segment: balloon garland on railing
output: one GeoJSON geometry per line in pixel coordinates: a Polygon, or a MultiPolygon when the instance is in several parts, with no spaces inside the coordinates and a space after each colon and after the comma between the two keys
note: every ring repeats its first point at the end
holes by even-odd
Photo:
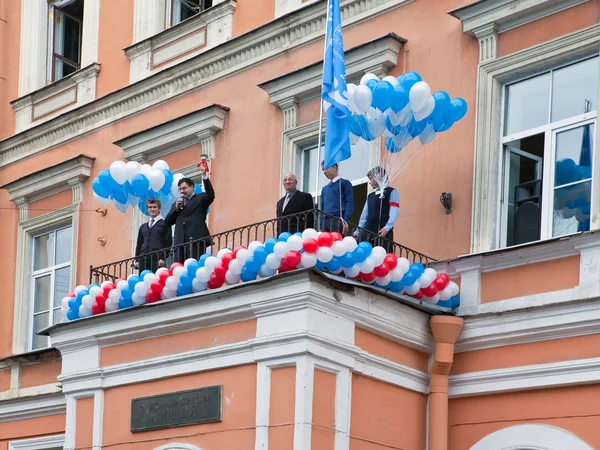
{"type": "Polygon", "coordinates": [[[251,242],[248,247],[238,246],[233,251],[227,248],[219,250],[216,256],[205,254],[199,260],[189,259],[183,263],[173,263],[170,268],[159,268],[155,274],[147,270],[138,275],[130,275],[127,280],[119,279],[114,283],[106,281],[101,284],[94,283],[86,287],[82,285],[62,299],[62,315],[70,320],[180,296],[262,278],[306,267],[314,267],[382,288],[397,293],[403,293],[426,303],[452,308],[459,307],[459,287],[445,274],[437,272],[418,263],[411,263],[404,257],[399,258],[379,246],[374,247],[368,242],[357,243],[353,237],[343,237],[338,233],[318,232],[312,228],[300,233],[283,233],[277,238],[270,238],[263,244],[257,241],[251,242]]]}
{"type": "MultiPolygon", "coordinates": [[[[146,200],[151,199],[157,199],[161,201],[161,214],[165,218],[173,204],[179,196],[178,181],[185,176],[181,173],[173,174],[170,170],[168,164],[162,160],[155,161],[152,166],[132,161],[126,163],[119,160],[112,163],[109,169],[102,170],[92,182],[92,186],[95,200],[104,205],[112,203],[115,208],[122,213],[126,212],[129,206],[138,207],[145,215],[149,215],[146,206],[146,200]]],[[[202,187],[195,183],[194,188],[195,193],[202,193],[202,187]]]]}

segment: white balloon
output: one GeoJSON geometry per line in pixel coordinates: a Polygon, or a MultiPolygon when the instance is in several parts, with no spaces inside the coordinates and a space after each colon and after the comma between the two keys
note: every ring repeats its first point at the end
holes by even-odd
{"type": "Polygon", "coordinates": [[[311,228],[306,228],[302,233],[302,237],[303,239],[307,239],[311,238],[313,239],[317,239],[318,235],[318,233],[315,229],[311,228]]]}
{"type": "Polygon", "coordinates": [[[273,276],[278,271],[268,267],[264,264],[263,264],[259,272],[259,275],[264,278],[265,277],[273,276]]]}
{"type": "Polygon", "coordinates": [[[99,203],[102,205],[106,206],[106,205],[110,204],[110,199],[101,197],[94,192],[93,195],[94,199],[99,203]]]}
{"type": "Polygon", "coordinates": [[[372,107],[371,107],[367,113],[368,123],[369,130],[372,136],[377,137],[382,135],[386,129],[385,116],[382,112],[372,107]]]}
{"type": "Polygon", "coordinates": [[[87,286],[79,285],[74,289],[74,293],[77,294],[83,290],[84,290],[88,289],[85,287],[87,286]]]}
{"type": "Polygon", "coordinates": [[[152,171],[152,166],[151,166],[148,164],[143,164],[141,167],[141,174],[145,175],[147,178],[149,175],[152,171]]]}
{"type": "Polygon", "coordinates": [[[435,101],[433,97],[429,97],[429,99],[425,105],[420,109],[414,112],[414,116],[415,120],[419,121],[423,120],[431,115],[434,109],[435,105],[435,101]]]}
{"type": "Polygon", "coordinates": [[[186,269],[190,262],[196,261],[195,258],[189,258],[184,261],[183,265],[184,269],[185,267],[186,269]]]}
{"type": "Polygon", "coordinates": [[[422,301],[429,304],[433,304],[431,305],[438,303],[439,299],[439,295],[437,294],[433,297],[422,296],[422,301]]]}
{"type": "Polygon", "coordinates": [[[364,262],[358,264],[358,267],[362,273],[367,274],[368,274],[374,271],[375,265],[372,258],[369,255],[364,262]]]}
{"type": "Polygon", "coordinates": [[[155,169],[151,169],[150,173],[147,175],[150,185],[151,189],[157,192],[161,190],[164,185],[165,181],[165,176],[163,172],[159,170],[155,169]]]}
{"type": "Polygon", "coordinates": [[[449,285],[452,289],[451,293],[452,293],[451,297],[458,295],[459,291],[459,287],[455,282],[451,281],[450,280],[448,287],[449,285]]]}
{"type": "Polygon", "coordinates": [[[212,271],[210,271],[205,267],[201,267],[196,271],[196,275],[195,279],[197,279],[201,282],[208,282],[212,271]]]}
{"type": "Polygon", "coordinates": [[[167,271],[169,270],[165,267],[160,267],[162,268],[158,268],[155,274],[156,274],[157,277],[161,272],[166,271],[167,271]]]}
{"type": "Polygon", "coordinates": [[[225,283],[229,285],[231,285],[239,283],[240,279],[240,275],[236,274],[234,274],[229,270],[227,270],[225,277],[225,283]]]}
{"type": "Polygon", "coordinates": [[[441,291],[438,292],[440,299],[440,300],[445,301],[449,300],[452,296],[453,288],[449,285],[441,291]]]}
{"type": "Polygon", "coordinates": [[[348,237],[344,237],[342,241],[345,247],[346,252],[351,252],[357,247],[357,243],[355,239],[350,236],[346,236],[348,237]]]}
{"type": "Polygon", "coordinates": [[[293,250],[298,251],[302,249],[303,239],[302,237],[295,235],[293,235],[288,238],[287,243],[289,250],[293,250]]]}
{"type": "Polygon", "coordinates": [[[410,265],[410,263],[408,259],[403,257],[399,258],[398,257],[398,262],[396,268],[401,268],[401,269],[403,273],[404,274],[408,272],[410,265]]]}
{"type": "Polygon", "coordinates": [[[174,184],[177,185],[178,181],[185,177],[185,175],[181,173],[177,173],[173,175],[174,184]]]}
{"type": "Polygon", "coordinates": [[[83,296],[82,301],[82,307],[88,308],[92,308],[91,307],[95,300],[95,298],[88,294],[88,295],[83,296]]]}
{"type": "MultiPolygon", "coordinates": [[[[413,118],[413,112],[410,104],[407,104],[401,111],[397,113],[398,121],[398,125],[405,127],[410,123],[413,118]]],[[[402,137],[406,137],[407,134],[409,139],[408,142],[412,139],[412,135],[411,137],[409,133],[405,133],[402,137]]]]}
{"type": "Polygon", "coordinates": [[[406,294],[413,295],[417,294],[420,290],[421,287],[420,286],[418,282],[416,282],[411,285],[405,287],[404,289],[406,293],[406,294]]]}
{"type": "Polygon", "coordinates": [[[354,92],[353,99],[354,103],[359,114],[366,114],[371,106],[372,98],[372,92],[367,86],[361,85],[356,88],[354,92]]]}
{"type": "Polygon", "coordinates": [[[197,292],[201,292],[206,290],[207,288],[207,283],[199,280],[198,278],[194,278],[192,281],[192,290],[194,293],[197,292]]]}
{"type": "Polygon", "coordinates": [[[122,161],[114,161],[110,166],[110,173],[113,179],[120,185],[124,184],[127,179],[126,164],[122,161]]]}
{"type": "Polygon", "coordinates": [[[304,267],[313,267],[315,266],[317,262],[317,258],[316,254],[304,253],[302,253],[301,258],[301,265],[304,267]]]}
{"type": "Polygon", "coordinates": [[[236,256],[236,260],[237,260],[243,265],[247,259],[250,255],[250,254],[249,250],[245,249],[241,249],[237,252],[236,256]]]}
{"type": "MultiPolygon", "coordinates": [[[[128,285],[127,281],[123,280],[121,280],[117,283],[116,287],[119,294],[121,290],[128,286],[128,285]]],[[[110,292],[112,292],[111,290],[109,293],[109,297],[110,296],[110,292]]]]}
{"type": "Polygon", "coordinates": [[[371,73],[365,73],[361,79],[360,82],[361,86],[362,85],[366,84],[368,81],[373,80],[379,81],[379,79],[375,74],[371,73]]]}
{"type": "Polygon", "coordinates": [[[166,280],[165,283],[165,287],[169,289],[170,290],[176,290],[177,288],[178,282],[177,278],[173,276],[169,276],[166,280]]]}
{"type": "Polygon", "coordinates": [[[105,310],[108,311],[114,311],[119,309],[119,306],[118,301],[109,300],[105,302],[105,310]]]}
{"type": "Polygon", "coordinates": [[[219,250],[217,254],[217,257],[219,260],[222,259],[223,256],[228,253],[232,253],[232,251],[228,248],[223,248],[219,250]]]}
{"type": "MultiPolygon", "coordinates": [[[[346,244],[342,241],[335,241],[332,246],[331,249],[334,256],[339,257],[343,256],[346,252],[346,244]]],[[[350,238],[353,240],[355,239],[350,238]]]]}
{"type": "Polygon", "coordinates": [[[102,289],[106,286],[110,284],[112,284],[112,282],[107,280],[107,281],[102,282],[100,285],[102,288],[102,289]]]}
{"type": "Polygon", "coordinates": [[[259,247],[263,246],[261,245],[263,244],[258,241],[252,241],[248,246],[248,251],[249,251],[251,255],[253,255],[255,250],[259,247]]]}
{"type": "Polygon", "coordinates": [[[228,270],[237,275],[240,275],[243,267],[243,265],[237,258],[233,260],[232,260],[229,265],[228,270]]]}
{"type": "Polygon", "coordinates": [[[137,174],[141,173],[141,164],[135,161],[130,161],[126,163],[126,167],[125,168],[127,181],[131,182],[134,176],[137,174]]]}
{"type": "Polygon", "coordinates": [[[360,273],[360,269],[357,267],[359,266],[355,264],[355,265],[349,268],[344,268],[344,271],[345,275],[349,278],[353,278],[359,275],[360,273]]]}
{"type": "Polygon", "coordinates": [[[428,275],[424,273],[417,279],[416,283],[418,283],[419,284],[421,288],[426,288],[430,286],[434,279],[432,278],[428,275]]]}
{"type": "Polygon", "coordinates": [[[431,277],[434,281],[437,276],[437,272],[435,269],[431,268],[425,268],[424,270],[424,274],[427,274],[430,279],[431,277]]]}
{"type": "Polygon", "coordinates": [[[333,253],[331,248],[325,247],[320,247],[316,253],[317,260],[323,263],[327,263],[331,261],[333,257],[333,253]]]}
{"type": "Polygon", "coordinates": [[[103,289],[100,287],[96,286],[92,286],[89,290],[89,295],[93,297],[94,299],[96,296],[96,295],[103,292],[103,289]]]}
{"type": "Polygon", "coordinates": [[[288,250],[287,242],[283,242],[279,241],[274,246],[274,252],[275,256],[281,259],[284,257],[288,250]]]}
{"type": "Polygon", "coordinates": [[[412,86],[409,93],[410,106],[413,111],[417,111],[421,109],[426,105],[429,100],[431,96],[431,91],[430,87],[427,83],[423,81],[419,81],[412,86]]]}
{"type": "Polygon", "coordinates": [[[132,301],[134,305],[140,305],[145,303],[146,301],[145,295],[139,295],[139,294],[134,292],[132,295],[132,301]]]}
{"type": "Polygon", "coordinates": [[[61,304],[62,308],[69,310],[68,300],[69,301],[71,297],[65,297],[61,300],[61,304]]]}
{"type": "Polygon", "coordinates": [[[391,277],[389,274],[383,277],[377,277],[376,276],[375,281],[379,286],[383,287],[386,287],[391,281],[391,277]]]}
{"type": "Polygon", "coordinates": [[[390,277],[392,282],[397,282],[401,280],[402,279],[405,272],[403,272],[402,268],[397,265],[394,269],[389,272],[390,277]]]}
{"type": "Polygon", "coordinates": [[[86,306],[82,304],[79,309],[79,316],[82,317],[88,317],[92,315],[92,312],[91,307],[86,307],[86,306]]]}
{"type": "Polygon", "coordinates": [[[169,166],[168,163],[163,160],[158,160],[154,162],[152,166],[154,169],[163,170],[169,170],[169,166]]]}
{"type": "Polygon", "coordinates": [[[178,280],[182,273],[184,273],[186,270],[187,269],[181,266],[178,266],[174,268],[172,272],[172,276],[178,280]]]}
{"type": "Polygon", "coordinates": [[[114,290],[109,291],[108,295],[108,299],[113,302],[117,304],[120,297],[120,292],[118,289],[114,289],[114,290]]]}
{"type": "Polygon", "coordinates": [[[148,288],[152,282],[156,279],[156,275],[151,273],[144,275],[144,283],[148,288]]]}
{"type": "Polygon", "coordinates": [[[176,297],[176,290],[172,290],[168,288],[165,285],[165,288],[163,288],[162,295],[166,299],[168,299],[176,297]]]}
{"type": "MultiPolygon", "coordinates": [[[[371,258],[375,267],[376,267],[382,264],[384,260],[386,255],[386,251],[383,247],[379,246],[374,246],[376,247],[373,247],[372,251],[369,257],[371,258]]],[[[364,272],[362,273],[366,273],[368,272],[364,272]]]]}
{"type": "Polygon", "coordinates": [[[141,296],[145,296],[147,289],[144,282],[139,282],[135,285],[134,290],[134,292],[139,295],[141,296]]]}
{"type": "Polygon", "coordinates": [[[281,258],[278,257],[274,254],[269,254],[266,258],[265,264],[271,269],[276,270],[280,267],[281,258]]]}
{"type": "Polygon", "coordinates": [[[395,87],[399,85],[399,83],[396,77],[391,76],[387,76],[381,81],[386,81],[390,83],[393,87],[395,87]]]}
{"type": "Polygon", "coordinates": [[[335,270],[330,272],[330,273],[335,274],[339,274],[343,272],[343,267],[341,267],[335,270]]]}
{"type": "Polygon", "coordinates": [[[351,112],[357,113],[356,106],[354,103],[354,94],[357,86],[355,84],[349,83],[348,85],[347,83],[347,88],[349,104],[349,108],[351,112]]]}
{"type": "Polygon", "coordinates": [[[219,261],[216,257],[212,256],[209,256],[205,261],[204,267],[210,272],[213,272],[214,268],[217,264],[219,261]]]}

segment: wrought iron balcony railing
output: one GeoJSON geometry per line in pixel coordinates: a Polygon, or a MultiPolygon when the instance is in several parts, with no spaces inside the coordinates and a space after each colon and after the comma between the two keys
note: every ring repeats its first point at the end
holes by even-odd
{"type": "MultiPolygon", "coordinates": [[[[104,281],[113,281],[119,278],[126,278],[130,275],[138,272],[139,268],[146,267],[157,267],[162,260],[168,268],[173,261],[180,260],[179,255],[196,255],[205,248],[207,253],[215,255],[221,248],[228,248],[232,250],[239,245],[248,246],[251,242],[256,241],[263,243],[268,239],[273,237],[277,238],[282,232],[294,233],[309,228],[314,228],[318,230],[342,231],[339,219],[316,209],[252,224],[215,234],[205,238],[190,241],[186,243],[95,267],[90,266],[90,283],[100,283],[104,281]]],[[[421,253],[352,224],[348,224],[348,230],[343,234],[347,236],[354,235],[358,230],[358,240],[381,246],[398,257],[405,257],[411,262],[418,262],[425,265],[436,260],[421,253]]]]}

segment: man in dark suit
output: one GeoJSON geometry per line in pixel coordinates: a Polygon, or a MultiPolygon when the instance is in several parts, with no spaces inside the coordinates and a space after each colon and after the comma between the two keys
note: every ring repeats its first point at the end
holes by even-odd
{"type": "Polygon", "coordinates": [[[166,225],[160,214],[161,202],[156,199],[150,199],[145,203],[150,217],[150,221],[141,225],[138,232],[138,236],[135,254],[137,258],[136,268],[141,272],[148,270],[155,272],[159,267],[163,267],[169,254],[172,243],[171,227],[166,225]],[[155,251],[166,249],[163,253],[155,251]]]}
{"type": "Polygon", "coordinates": [[[209,239],[191,243],[190,242],[210,237],[210,233],[206,223],[207,210],[215,198],[215,194],[209,178],[203,170],[203,175],[205,191],[199,194],[194,194],[194,182],[189,178],[183,178],[179,180],[178,185],[181,196],[172,207],[165,220],[166,224],[169,226],[175,225],[174,241],[174,245],[188,244],[175,249],[175,259],[182,263],[189,258],[199,259],[200,256],[205,253],[206,247],[210,245],[209,239]]]}
{"type": "Polygon", "coordinates": [[[297,179],[295,175],[291,173],[285,173],[283,180],[283,186],[287,194],[277,202],[276,214],[278,219],[278,234],[285,232],[295,233],[304,231],[307,228],[312,228],[314,224],[313,210],[314,206],[312,195],[297,190],[297,179]],[[291,217],[284,217],[292,215],[291,217]]]}

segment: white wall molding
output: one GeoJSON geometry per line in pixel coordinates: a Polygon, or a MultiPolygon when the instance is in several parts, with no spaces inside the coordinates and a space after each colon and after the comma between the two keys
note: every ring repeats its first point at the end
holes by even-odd
{"type": "Polygon", "coordinates": [[[169,443],[156,448],[153,450],[202,450],[202,449],[193,445],[181,443],[169,443]]]}
{"type": "Polygon", "coordinates": [[[134,0],[134,16],[133,43],[135,44],[146,39],[151,37],[165,29],[166,2],[162,1],[134,0]]]}
{"type": "Polygon", "coordinates": [[[58,382],[25,388],[21,388],[20,386],[14,387],[11,383],[11,389],[0,393],[0,401],[4,401],[16,399],[23,399],[29,397],[41,396],[46,395],[60,393],[62,392],[61,385],[58,382]]]}
{"type": "Polygon", "coordinates": [[[126,159],[144,162],[166,155],[198,143],[203,143],[203,149],[210,157],[214,157],[214,136],[223,129],[225,120],[230,108],[219,105],[212,105],[189,114],[182,116],[159,125],[131,135],[114,142],[114,144],[122,148],[126,159]]]}
{"type": "Polygon", "coordinates": [[[275,0],[275,18],[285,15],[293,11],[303,7],[307,5],[308,3],[312,3],[319,0],[275,0]]]}
{"type": "Polygon", "coordinates": [[[20,420],[24,420],[52,415],[64,414],[66,410],[65,396],[61,392],[60,394],[48,395],[43,396],[39,395],[33,397],[21,398],[12,400],[8,400],[0,402],[0,423],[20,420]]]}
{"type": "MultiPolygon", "coordinates": [[[[284,129],[281,141],[281,158],[280,179],[283,179],[284,174],[289,173],[296,173],[297,158],[296,157],[299,150],[308,145],[312,144],[317,141],[319,132],[319,122],[316,121],[301,125],[284,129]]],[[[284,195],[285,190],[282,185],[280,188],[280,195],[284,195]]],[[[324,119],[323,124],[326,124],[324,119]]]]}
{"type": "Polygon", "coordinates": [[[64,435],[57,435],[55,436],[47,436],[30,439],[21,440],[8,442],[8,450],[46,450],[52,448],[63,447],[65,439],[64,435]]]}
{"type": "Polygon", "coordinates": [[[470,450],[502,450],[521,449],[544,450],[595,450],[577,436],[565,430],[545,424],[522,424],[501,429],[485,437],[476,443],[470,450]]]}
{"type": "MultiPolygon", "coordinates": [[[[184,21],[157,34],[152,34],[144,40],[139,41],[124,50],[130,61],[130,84],[138,81],[182,62],[219,45],[231,39],[233,28],[233,16],[236,6],[236,0],[226,0],[215,5],[184,21]]],[[[157,7],[152,5],[147,5],[146,18],[155,18],[157,7]]],[[[143,35],[160,27],[147,24],[148,29],[143,29],[143,35]]],[[[142,6],[136,5],[135,10],[139,11],[142,6]]]]}
{"type": "Polygon", "coordinates": [[[480,63],[495,59],[497,55],[498,36],[497,27],[494,23],[487,24],[473,30],[474,36],[478,39],[480,51],[480,57],[479,59],[480,63]]]}
{"type": "MultiPolygon", "coordinates": [[[[99,34],[100,8],[101,0],[84,0],[83,30],[81,54],[81,67],[85,67],[92,64],[96,63],[98,60],[99,34]]],[[[94,77],[94,95],[96,82],[94,77]]]]}
{"type": "MultiPolygon", "coordinates": [[[[80,137],[100,128],[119,121],[163,103],[168,100],[186,94],[218,79],[222,79],[322,38],[325,28],[326,6],[324,2],[318,2],[262,26],[252,32],[230,40],[215,48],[141,81],[60,116],[60,120],[54,119],[0,142],[0,168],[10,164],[80,137]]],[[[406,4],[413,0],[348,0],[342,6],[343,24],[347,28],[406,4]]]]}

